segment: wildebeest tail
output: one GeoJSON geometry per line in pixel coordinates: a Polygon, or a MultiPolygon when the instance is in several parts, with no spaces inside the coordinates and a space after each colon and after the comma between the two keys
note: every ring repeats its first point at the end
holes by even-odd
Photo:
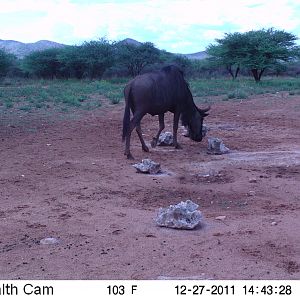
{"type": "Polygon", "coordinates": [[[126,86],[124,90],[125,102],[125,108],[123,120],[123,126],[122,141],[124,142],[126,136],[128,132],[130,125],[130,111],[131,93],[131,88],[130,86],[126,86]]]}

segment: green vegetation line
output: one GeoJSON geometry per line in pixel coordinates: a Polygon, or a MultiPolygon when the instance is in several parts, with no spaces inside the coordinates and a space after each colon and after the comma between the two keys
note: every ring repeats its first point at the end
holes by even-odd
{"type": "MultiPolygon", "coordinates": [[[[97,81],[73,80],[11,80],[0,83],[0,110],[19,109],[25,111],[30,111],[38,109],[45,109],[52,108],[64,111],[69,107],[75,107],[83,109],[93,109],[99,107],[106,97],[111,104],[116,104],[123,100],[123,88],[130,78],[117,78],[117,79],[97,81]]],[[[190,80],[189,83],[193,94],[198,100],[210,96],[222,96],[222,100],[239,99],[245,99],[252,95],[268,93],[274,93],[282,91],[287,91],[291,95],[296,95],[300,94],[300,78],[265,78],[265,80],[259,83],[255,83],[251,78],[241,78],[234,81],[227,79],[204,79],[190,80]]]]}

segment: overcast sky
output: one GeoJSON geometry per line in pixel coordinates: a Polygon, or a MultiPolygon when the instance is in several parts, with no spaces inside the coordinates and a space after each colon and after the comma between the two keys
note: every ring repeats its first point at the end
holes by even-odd
{"type": "Polygon", "coordinates": [[[217,38],[222,37],[225,33],[273,27],[291,32],[300,37],[300,0],[156,0],[143,0],[139,1],[133,0],[0,0],[0,39],[7,40],[15,40],[23,42],[35,42],[39,40],[49,40],[66,44],[80,44],[84,41],[94,40],[104,36],[110,40],[121,40],[127,38],[132,38],[142,42],[150,41],[158,48],[177,53],[192,53],[204,50],[211,43],[217,38]]]}

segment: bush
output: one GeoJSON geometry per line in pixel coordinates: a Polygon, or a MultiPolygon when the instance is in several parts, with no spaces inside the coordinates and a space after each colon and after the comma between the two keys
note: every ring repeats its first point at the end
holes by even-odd
{"type": "Polygon", "coordinates": [[[62,49],[54,48],[50,48],[52,49],[48,49],[41,51],[37,51],[33,52],[24,58],[23,63],[23,67],[24,71],[31,75],[35,76],[39,78],[46,78],[50,79],[62,77],[61,71],[62,67],[62,63],[59,59],[59,55],[62,51],[62,49]]]}
{"type": "Polygon", "coordinates": [[[16,61],[16,57],[13,55],[5,52],[4,50],[0,49],[0,78],[3,77],[5,77],[8,73],[10,69],[11,68],[13,67],[16,61]]]}

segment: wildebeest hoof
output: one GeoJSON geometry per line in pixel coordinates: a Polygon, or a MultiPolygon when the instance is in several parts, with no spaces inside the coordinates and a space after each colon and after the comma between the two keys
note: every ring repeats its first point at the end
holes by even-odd
{"type": "Polygon", "coordinates": [[[154,148],[157,146],[157,139],[154,137],[151,142],[151,147],[154,148]]]}
{"type": "Polygon", "coordinates": [[[143,151],[145,152],[149,152],[149,148],[146,146],[142,146],[143,151]]]}
{"type": "Polygon", "coordinates": [[[179,144],[174,145],[175,147],[175,149],[182,149],[182,146],[179,144]]]}
{"type": "MultiPolygon", "coordinates": [[[[134,160],[134,158],[130,152],[128,155],[127,153],[127,159],[134,160]]],[[[126,155],[126,154],[125,153],[125,155],[126,155]]]]}

